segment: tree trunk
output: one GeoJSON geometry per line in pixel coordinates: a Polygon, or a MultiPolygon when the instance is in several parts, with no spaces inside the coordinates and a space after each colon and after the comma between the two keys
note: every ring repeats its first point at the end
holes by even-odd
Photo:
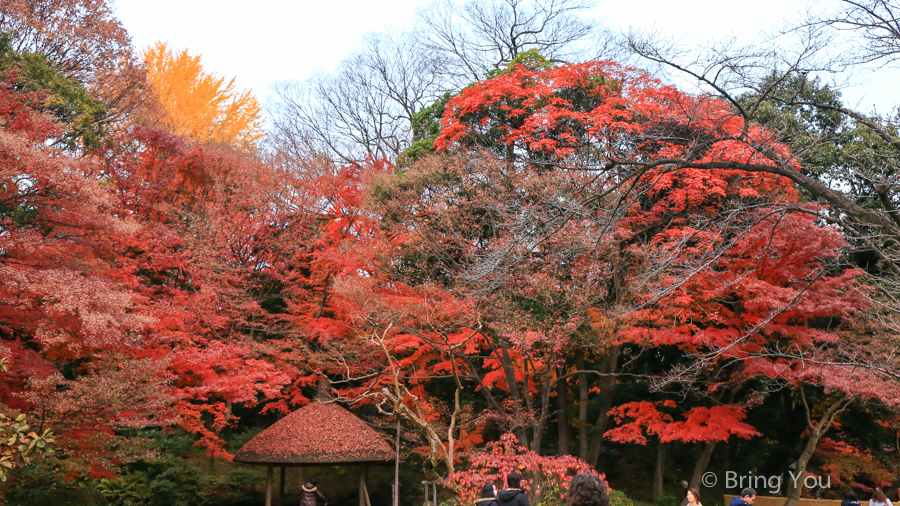
{"type": "Polygon", "coordinates": [[[663,466],[663,475],[665,476],[667,472],[675,469],[675,458],[677,454],[681,451],[680,448],[684,444],[677,440],[665,444],[667,445],[666,452],[666,457],[663,466]]]}
{"type": "Polygon", "coordinates": [[[528,442],[523,413],[522,399],[515,376],[515,372],[512,363],[507,347],[501,344],[500,348],[501,364],[508,384],[510,396],[513,400],[514,412],[514,417],[517,427],[517,436],[522,444],[528,446],[528,442]]]}
{"type": "Polygon", "coordinates": [[[821,437],[821,433],[817,430],[811,430],[810,435],[804,448],[795,464],[795,469],[789,475],[787,487],[788,492],[787,499],[785,506],[797,506],[804,486],[803,482],[805,478],[807,465],[814,452],[821,437]]]}
{"type": "Polygon", "coordinates": [[[399,506],[399,460],[400,442],[401,422],[398,417],[397,424],[397,428],[395,448],[395,469],[393,502],[393,506],[399,506]]]}
{"type": "MultiPolygon", "coordinates": [[[[588,394],[587,376],[584,372],[578,375],[579,393],[579,444],[580,446],[579,457],[583,460],[587,461],[589,448],[589,444],[587,436],[587,416],[588,394]]],[[[583,357],[580,351],[576,357],[576,366],[580,371],[585,369],[583,357]]]]}
{"type": "MultiPolygon", "coordinates": [[[[204,474],[211,475],[213,471],[215,458],[211,455],[207,454],[204,464],[204,474]]],[[[204,427],[207,431],[213,432],[213,414],[206,412],[202,414],[203,419],[204,427]]],[[[216,397],[214,393],[212,396],[211,394],[211,399],[215,402],[216,397]]]]}
{"type": "Polygon", "coordinates": [[[667,446],[665,443],[659,442],[657,448],[657,454],[656,465],[654,473],[652,493],[653,501],[658,503],[662,501],[664,493],[663,482],[663,469],[665,461],[667,446]]]}
{"type": "Polygon", "coordinates": [[[714,440],[706,443],[695,466],[691,479],[689,483],[689,487],[699,490],[701,485],[702,476],[706,469],[717,444],[714,440]]]}
{"type": "MultiPolygon", "coordinates": [[[[599,456],[602,444],[602,438],[609,420],[608,414],[612,407],[612,401],[616,386],[616,378],[612,376],[606,376],[601,379],[600,384],[601,389],[599,402],[600,404],[600,412],[596,423],[595,423],[588,454],[587,462],[595,467],[598,465],[599,456]]],[[[601,372],[612,374],[618,369],[618,359],[621,348],[618,346],[612,346],[608,351],[603,360],[601,372]]]]}
{"type": "Polygon", "coordinates": [[[593,466],[597,466],[602,445],[602,439],[609,421],[608,413],[612,408],[611,403],[614,386],[608,386],[601,391],[600,398],[600,412],[596,421],[592,435],[588,455],[586,461],[593,466]]]}
{"type": "MultiPolygon", "coordinates": [[[[568,455],[570,452],[569,440],[570,428],[568,422],[568,415],[567,411],[568,407],[567,388],[567,384],[565,380],[559,380],[557,383],[558,419],[558,455],[568,455]]],[[[560,366],[557,370],[557,378],[562,378],[565,374],[565,368],[560,366]]]]}
{"type": "Polygon", "coordinates": [[[794,470],[789,474],[788,487],[789,492],[785,506],[797,506],[803,489],[807,465],[817,447],[819,440],[829,430],[835,419],[850,403],[852,399],[842,395],[829,406],[817,421],[813,422],[810,407],[807,402],[802,384],[798,389],[805,413],[810,434],[803,449],[794,466],[794,470]]]}
{"type": "MultiPolygon", "coordinates": [[[[553,380],[549,378],[551,370],[548,368],[543,376],[546,378],[545,383],[541,388],[541,400],[540,415],[534,419],[533,426],[533,439],[530,447],[535,453],[540,453],[542,440],[542,436],[548,422],[550,414],[550,395],[553,389],[553,380]]],[[[533,410],[533,406],[529,406],[529,410],[533,410]]]]}

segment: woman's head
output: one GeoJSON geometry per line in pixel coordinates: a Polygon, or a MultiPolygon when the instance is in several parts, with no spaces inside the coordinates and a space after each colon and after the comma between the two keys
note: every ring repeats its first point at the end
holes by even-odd
{"type": "Polygon", "coordinates": [[[687,498],[689,502],[699,502],[700,500],[700,495],[699,491],[695,488],[690,488],[687,493],[687,498]]]}
{"type": "Polygon", "coordinates": [[[488,483],[484,485],[481,493],[480,498],[494,498],[496,494],[495,489],[493,483],[488,483]]]}
{"type": "Polygon", "coordinates": [[[873,500],[880,503],[886,503],[887,498],[885,494],[881,488],[880,487],[876,487],[874,492],[873,495],[873,500]]]}
{"type": "Polygon", "coordinates": [[[610,499],[605,486],[601,480],[595,475],[583,473],[572,478],[568,488],[568,495],[567,506],[609,506],[610,499]]]}

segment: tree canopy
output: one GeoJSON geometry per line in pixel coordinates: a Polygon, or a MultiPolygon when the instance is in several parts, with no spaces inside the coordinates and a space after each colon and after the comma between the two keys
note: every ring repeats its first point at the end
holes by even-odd
{"type": "Polygon", "coordinates": [[[190,56],[186,49],[179,52],[172,51],[164,42],[158,42],[142,54],[147,71],[147,81],[159,104],[160,110],[155,118],[159,126],[175,134],[200,143],[222,144],[247,149],[261,137],[261,108],[255,97],[248,91],[237,90],[234,77],[230,80],[206,73],[203,69],[200,56],[190,56]]]}
{"type": "MultiPolygon", "coordinates": [[[[827,476],[864,494],[893,485],[900,456],[900,392],[898,304],[897,121],[851,109],[824,73],[807,73],[806,55],[777,59],[763,51],[690,55],[633,32],[625,43],[632,55],[689,74],[705,89],[685,90],[591,43],[606,38],[596,22],[580,17],[589,4],[568,0],[435,3],[419,13],[418,31],[371,35],[332,73],[280,87],[265,136],[260,105],[251,93],[204,69],[200,57],[158,42],[137,56],[108,2],[24,0],[0,4],[0,267],[0,499],[19,504],[54,504],[67,495],[87,504],[240,504],[260,498],[259,473],[229,463],[240,446],[268,425],[325,394],[362,417],[397,446],[402,462],[401,501],[417,497],[423,479],[457,501],[471,501],[481,486],[517,469],[533,504],[563,505],[570,475],[593,473],[613,489],[615,506],[629,506],[628,496],[666,506],[678,503],[666,495],[683,476],[697,489],[705,472],[827,476]]],[[[860,37],[859,60],[895,64],[888,4],[862,2],[839,14],[810,16],[801,28],[848,30],[860,37]]],[[[784,481],[787,506],[821,491],[784,481]]],[[[339,470],[322,477],[340,488],[348,477],[339,470]]],[[[373,503],[387,502],[387,493],[373,489],[373,503]]]]}

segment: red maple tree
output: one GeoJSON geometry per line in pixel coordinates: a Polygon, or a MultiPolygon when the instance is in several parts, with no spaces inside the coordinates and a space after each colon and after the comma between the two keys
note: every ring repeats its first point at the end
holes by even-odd
{"type": "Polygon", "coordinates": [[[507,164],[508,171],[528,175],[556,171],[594,183],[577,199],[553,193],[557,207],[569,208],[555,221],[545,211],[541,221],[555,224],[524,243],[530,248],[549,242],[564,225],[586,218],[606,221],[607,241],[620,260],[613,270],[614,288],[602,301],[600,313],[614,317],[616,343],[646,349],[675,346],[686,358],[659,380],[664,384],[685,380],[715,390],[757,379],[797,389],[802,396],[804,385],[820,387],[836,395],[822,420],[809,422],[813,434],[797,465],[803,470],[818,439],[851,399],[878,399],[893,404],[890,373],[865,366],[865,361],[820,321],[845,321],[867,305],[858,279],[862,272],[839,265],[844,242],[839,230],[816,221],[816,209],[803,204],[789,179],[760,171],[752,173],[732,170],[735,164],[776,165],[776,160],[790,159],[789,151],[771,134],[731,113],[729,105],[712,97],[689,95],[659,83],[644,73],[604,61],[545,68],[518,66],[495,78],[474,84],[449,101],[435,147],[440,151],[470,152],[485,148],[507,164]]]}

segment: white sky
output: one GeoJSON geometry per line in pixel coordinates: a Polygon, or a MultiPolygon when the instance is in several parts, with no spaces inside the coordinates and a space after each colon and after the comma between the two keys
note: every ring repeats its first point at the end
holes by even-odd
{"type": "MultiPolygon", "coordinates": [[[[166,41],[174,49],[186,49],[193,54],[202,54],[205,69],[223,76],[235,78],[239,86],[252,89],[263,102],[273,83],[285,79],[304,79],[317,69],[331,70],[364,34],[390,26],[405,28],[411,26],[416,9],[430,0],[253,0],[116,0],[116,9],[119,17],[132,36],[136,47],[142,49],[158,40],[166,41]]],[[[771,29],[782,20],[797,17],[806,7],[806,0],[755,0],[748,2],[705,0],[606,0],[595,7],[595,16],[613,30],[653,29],[691,44],[702,45],[709,41],[735,35],[741,42],[752,42],[760,33],[771,29]]],[[[863,85],[844,91],[848,100],[868,112],[875,105],[879,112],[885,112],[898,103],[895,83],[900,81],[900,69],[853,77],[863,85]]]]}

